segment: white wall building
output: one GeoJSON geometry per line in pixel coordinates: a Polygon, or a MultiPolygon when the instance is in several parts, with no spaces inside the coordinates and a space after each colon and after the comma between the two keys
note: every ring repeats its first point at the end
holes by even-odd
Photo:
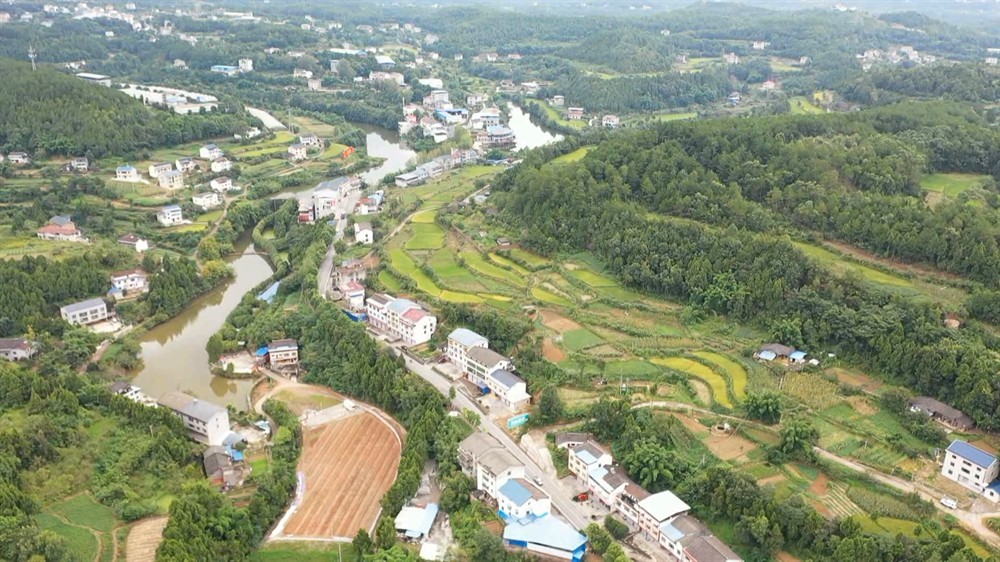
{"type": "Polygon", "coordinates": [[[157,214],[157,221],[162,225],[169,226],[181,223],[183,220],[182,210],[180,206],[176,205],[170,205],[162,208],[157,214]]]}
{"type": "Polygon", "coordinates": [[[222,203],[222,201],[218,193],[214,192],[208,192],[206,193],[199,193],[192,196],[192,202],[204,210],[208,210],[218,206],[222,203]]]}
{"type": "Polygon", "coordinates": [[[164,189],[173,190],[182,189],[184,186],[183,172],[176,170],[169,170],[159,174],[158,179],[159,186],[164,189]]]}
{"type": "Polygon", "coordinates": [[[211,160],[215,160],[224,156],[224,152],[215,144],[208,144],[201,147],[199,151],[199,155],[202,159],[211,160]]]}
{"type": "Polygon", "coordinates": [[[211,171],[214,173],[228,171],[232,169],[232,165],[231,161],[225,158],[218,158],[220,159],[213,160],[210,166],[211,171]]]}
{"type": "Polygon", "coordinates": [[[582,445],[569,449],[568,462],[568,467],[569,471],[576,475],[581,482],[587,482],[591,469],[601,466],[606,467],[611,465],[613,461],[611,454],[600,445],[593,441],[589,441],[582,445]]]}
{"type": "Polygon", "coordinates": [[[221,445],[230,432],[228,412],[225,408],[212,403],[201,400],[180,392],[172,392],[165,395],[158,401],[159,405],[172,411],[181,418],[190,435],[194,440],[214,446],[221,445]]]}
{"type": "Polygon", "coordinates": [[[169,162],[162,162],[160,163],[155,163],[150,165],[148,171],[150,178],[158,178],[161,173],[173,170],[173,165],[169,162]]]}
{"type": "Polygon", "coordinates": [[[466,328],[458,328],[448,335],[447,356],[450,362],[459,367],[463,373],[467,371],[467,354],[470,349],[475,347],[488,348],[488,339],[466,328]]]}
{"type": "Polygon", "coordinates": [[[254,70],[253,60],[249,58],[239,59],[238,63],[240,72],[250,72],[254,70]]]}
{"type": "Polygon", "coordinates": [[[110,280],[112,287],[124,291],[132,292],[137,291],[145,291],[148,286],[148,274],[140,268],[120,271],[110,274],[110,280]]]}
{"type": "Polygon", "coordinates": [[[139,180],[139,175],[138,171],[134,166],[128,165],[116,167],[116,179],[120,181],[134,182],[139,180]]]}
{"type": "Polygon", "coordinates": [[[496,352],[485,347],[474,347],[467,350],[466,355],[466,367],[465,372],[469,380],[481,388],[486,387],[486,380],[487,376],[498,370],[509,370],[513,369],[513,365],[510,359],[496,352]]]}
{"type": "Polygon", "coordinates": [[[429,341],[436,329],[437,323],[436,317],[425,310],[419,305],[407,299],[396,298],[383,294],[374,294],[366,299],[366,311],[369,323],[373,328],[402,340],[406,345],[417,345],[429,341]]]}
{"type": "Polygon", "coordinates": [[[472,434],[459,444],[459,462],[465,472],[474,478],[476,482],[476,488],[485,492],[489,497],[497,499],[499,489],[512,478],[525,478],[525,467],[492,436],[485,433],[478,432],[472,434]]]}
{"type": "Polygon", "coordinates": [[[994,455],[964,441],[954,440],[947,449],[941,471],[942,475],[976,492],[981,493],[997,478],[1000,471],[1000,463],[994,455]]]}
{"type": "Polygon", "coordinates": [[[231,178],[224,176],[211,180],[210,185],[211,189],[216,192],[221,193],[233,190],[238,190],[238,188],[234,186],[231,178]]]}
{"type": "Polygon", "coordinates": [[[60,308],[61,317],[70,324],[75,325],[86,325],[96,323],[105,320],[110,316],[105,302],[101,297],[88,300],[70,304],[60,308]]]}
{"type": "Polygon", "coordinates": [[[551,499],[546,493],[530,482],[522,478],[511,478],[497,489],[497,496],[498,510],[504,519],[512,518],[521,519],[528,517],[541,517],[551,512],[551,499]]]}
{"type": "Polygon", "coordinates": [[[0,357],[10,361],[18,361],[30,359],[36,353],[36,349],[32,343],[23,338],[2,338],[0,341],[0,357]]]}
{"type": "Polygon", "coordinates": [[[371,223],[365,222],[354,223],[355,238],[356,242],[360,244],[368,245],[373,243],[374,239],[373,229],[372,228],[371,223]]]}

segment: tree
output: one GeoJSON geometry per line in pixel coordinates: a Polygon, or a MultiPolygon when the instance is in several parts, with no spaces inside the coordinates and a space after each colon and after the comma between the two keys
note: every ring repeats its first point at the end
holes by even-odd
{"type": "Polygon", "coordinates": [[[541,396],[539,406],[539,416],[543,424],[549,424],[557,422],[564,416],[564,406],[556,388],[551,387],[544,390],[541,396]]]}
{"type": "Polygon", "coordinates": [[[629,526],[609,514],[604,519],[604,526],[611,535],[613,537],[617,540],[623,540],[630,532],[629,526]]]}
{"type": "Polygon", "coordinates": [[[394,521],[392,517],[388,515],[383,515],[380,519],[376,528],[375,545],[378,549],[383,550],[391,548],[396,543],[396,533],[394,521]]]}
{"type": "Polygon", "coordinates": [[[604,558],[605,562],[631,562],[631,558],[625,553],[621,545],[617,543],[611,543],[604,554],[604,558]]]}
{"type": "Polygon", "coordinates": [[[758,392],[750,393],[744,401],[744,407],[749,417],[756,419],[768,424],[775,424],[780,420],[782,409],[782,402],[780,394],[772,391],[765,390],[758,392]]]}
{"type": "Polygon", "coordinates": [[[219,360],[224,351],[224,343],[221,336],[217,333],[210,336],[206,344],[206,349],[208,353],[210,362],[215,362],[219,360]]]}
{"type": "Polygon", "coordinates": [[[598,554],[604,554],[613,541],[611,535],[602,527],[596,523],[590,523],[584,530],[584,534],[588,537],[593,551],[598,554]]]}
{"type": "Polygon", "coordinates": [[[474,488],[474,481],[460,471],[456,471],[452,474],[443,480],[444,487],[441,494],[441,508],[448,513],[453,513],[463,508],[469,504],[469,496],[474,488]]]}
{"type": "Polygon", "coordinates": [[[777,446],[781,453],[788,457],[801,456],[808,458],[812,456],[812,448],[819,438],[819,432],[806,418],[794,418],[785,423],[780,432],[781,441],[777,446]]]}
{"type": "Polygon", "coordinates": [[[362,556],[369,554],[374,550],[374,545],[366,529],[360,529],[357,533],[352,541],[352,545],[357,553],[362,556]]]}
{"type": "Polygon", "coordinates": [[[623,458],[622,462],[631,476],[637,480],[640,485],[652,492],[657,492],[669,488],[674,482],[674,476],[671,469],[675,456],[662,445],[651,439],[644,439],[637,444],[630,453],[623,458]]]}

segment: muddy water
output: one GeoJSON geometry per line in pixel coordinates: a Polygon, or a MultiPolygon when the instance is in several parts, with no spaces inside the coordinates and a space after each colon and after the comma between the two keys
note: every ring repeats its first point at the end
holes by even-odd
{"type": "Polygon", "coordinates": [[[233,279],[199,298],[178,315],[140,336],[142,368],[131,382],[155,399],[170,391],[183,391],[201,399],[222,405],[231,404],[240,409],[246,409],[251,384],[250,380],[237,380],[214,376],[210,372],[205,348],[208,338],[220,328],[229,314],[239,303],[245,293],[272,275],[272,269],[262,256],[254,254],[248,233],[236,244],[239,255],[229,260],[236,275],[233,279]]]}
{"type": "Polygon", "coordinates": [[[529,149],[546,145],[564,139],[561,134],[547,131],[532,121],[529,115],[518,106],[513,104],[508,104],[508,115],[509,119],[508,126],[516,135],[516,150],[529,149]]]}

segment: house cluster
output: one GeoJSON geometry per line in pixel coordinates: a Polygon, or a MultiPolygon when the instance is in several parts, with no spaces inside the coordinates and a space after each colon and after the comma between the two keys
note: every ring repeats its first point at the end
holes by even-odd
{"type": "Polygon", "coordinates": [[[398,298],[385,294],[374,294],[366,298],[366,306],[365,310],[369,325],[373,329],[393,339],[398,340],[409,346],[417,345],[425,343],[433,336],[437,326],[437,318],[422,306],[408,299],[398,298]]]}
{"type": "Polygon", "coordinates": [[[464,472],[475,480],[476,490],[483,499],[497,508],[497,512],[506,523],[503,533],[503,540],[507,546],[524,548],[528,551],[559,559],[578,561],[582,560],[586,551],[587,537],[565,522],[551,514],[551,497],[527,477],[524,465],[489,434],[476,432],[465,439],[458,446],[458,461],[464,472]]]}
{"type": "Polygon", "coordinates": [[[46,240],[52,240],[70,242],[87,242],[88,240],[84,237],[82,231],[75,225],[70,216],[58,215],[52,217],[45,225],[36,230],[37,237],[46,240]]]}
{"type": "Polygon", "coordinates": [[[509,408],[515,411],[523,409],[529,404],[531,397],[527,391],[525,381],[514,373],[515,369],[511,359],[489,349],[487,338],[465,328],[459,328],[449,334],[446,355],[449,361],[458,367],[466,378],[480,389],[484,394],[491,393],[501,402],[509,408]]]}
{"type": "Polygon", "coordinates": [[[587,433],[562,433],[555,438],[557,447],[568,451],[568,467],[580,484],[586,487],[588,495],[614,513],[618,513],[630,527],[639,531],[646,538],[657,543],[680,562],[742,562],[741,558],[724,543],[712,534],[705,525],[691,515],[689,506],[669,490],[652,494],[628,478],[624,469],[615,463],[611,453],[587,433]]]}
{"type": "Polygon", "coordinates": [[[417,167],[411,172],[400,174],[395,177],[395,184],[399,187],[408,187],[422,184],[431,179],[439,176],[448,170],[478,162],[480,158],[480,153],[474,149],[459,149],[455,148],[448,155],[443,155],[417,167]]]}
{"type": "Polygon", "coordinates": [[[107,292],[107,296],[117,300],[143,293],[148,291],[149,287],[149,275],[143,269],[136,268],[125,270],[117,271],[110,274],[110,282],[111,286],[107,292]]]}
{"type": "Polygon", "coordinates": [[[287,152],[288,158],[293,161],[300,161],[306,159],[310,149],[322,149],[325,145],[323,140],[316,135],[307,133],[299,135],[298,142],[294,143],[288,147],[287,152]]]}
{"type": "Polygon", "coordinates": [[[332,216],[332,220],[336,220],[337,206],[339,202],[352,193],[360,189],[362,182],[357,176],[343,176],[330,180],[320,182],[314,189],[310,197],[299,199],[298,208],[298,222],[311,224],[317,221],[332,216]]]}
{"type": "Polygon", "coordinates": [[[819,365],[819,360],[814,358],[807,359],[808,354],[804,351],[798,350],[792,347],[777,343],[768,343],[761,346],[754,354],[754,358],[762,362],[778,362],[793,365],[803,365],[807,363],[813,366],[819,365]]]}
{"type": "Polygon", "coordinates": [[[188,114],[212,111],[218,107],[218,99],[212,95],[166,87],[128,84],[118,89],[122,92],[149,105],[166,107],[179,114],[188,114]]]}
{"type": "MultiPolygon", "coordinates": [[[[196,172],[198,168],[194,158],[182,157],[173,162],[156,162],[149,165],[147,172],[150,178],[157,180],[159,187],[171,191],[185,188],[185,174],[196,172]]],[[[199,158],[209,161],[209,168],[212,173],[221,173],[232,169],[232,163],[226,158],[223,150],[214,144],[207,144],[199,148],[199,158]]],[[[130,165],[117,166],[115,173],[115,179],[124,182],[143,182],[140,171],[134,166],[130,165]]]]}
{"type": "Polygon", "coordinates": [[[1000,502],[1000,480],[996,480],[1000,474],[1000,462],[994,454],[984,450],[970,443],[959,440],[954,440],[945,451],[945,456],[941,470],[942,475],[977,493],[982,495],[993,502],[1000,502]]]}
{"type": "Polygon", "coordinates": [[[368,215],[378,213],[381,209],[382,204],[384,200],[384,190],[377,190],[368,194],[360,199],[355,209],[355,214],[360,215],[368,215]]]}
{"type": "MultiPolygon", "coordinates": [[[[516,139],[513,132],[508,128],[502,126],[500,109],[495,107],[485,107],[471,115],[468,109],[455,106],[452,102],[448,91],[436,88],[423,97],[421,106],[409,104],[404,107],[404,120],[398,123],[399,133],[404,135],[415,129],[420,128],[425,138],[433,138],[438,144],[454,137],[454,127],[461,126],[476,132],[475,136],[478,149],[487,149],[495,147],[508,148],[514,146],[516,139]]],[[[478,94],[469,94],[466,99],[467,105],[475,107],[486,104],[488,97],[478,94]]]]}
{"type": "Polygon", "coordinates": [[[856,56],[865,71],[869,70],[873,65],[881,63],[890,64],[896,64],[907,63],[920,65],[933,63],[937,61],[937,56],[922,54],[911,46],[893,46],[887,50],[873,49],[869,49],[856,56]]]}

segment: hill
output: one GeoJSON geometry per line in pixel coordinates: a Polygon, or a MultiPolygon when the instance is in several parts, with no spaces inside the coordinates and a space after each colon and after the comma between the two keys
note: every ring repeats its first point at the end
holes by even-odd
{"type": "Polygon", "coordinates": [[[217,113],[206,115],[181,116],[147,108],[142,103],[114,90],[91,84],[52,69],[42,67],[33,72],[29,64],[0,57],[0,76],[4,76],[4,95],[0,97],[0,150],[7,152],[15,150],[64,155],[88,155],[95,157],[132,153],[139,150],[221,136],[227,136],[246,128],[248,120],[246,115],[217,113]]]}

